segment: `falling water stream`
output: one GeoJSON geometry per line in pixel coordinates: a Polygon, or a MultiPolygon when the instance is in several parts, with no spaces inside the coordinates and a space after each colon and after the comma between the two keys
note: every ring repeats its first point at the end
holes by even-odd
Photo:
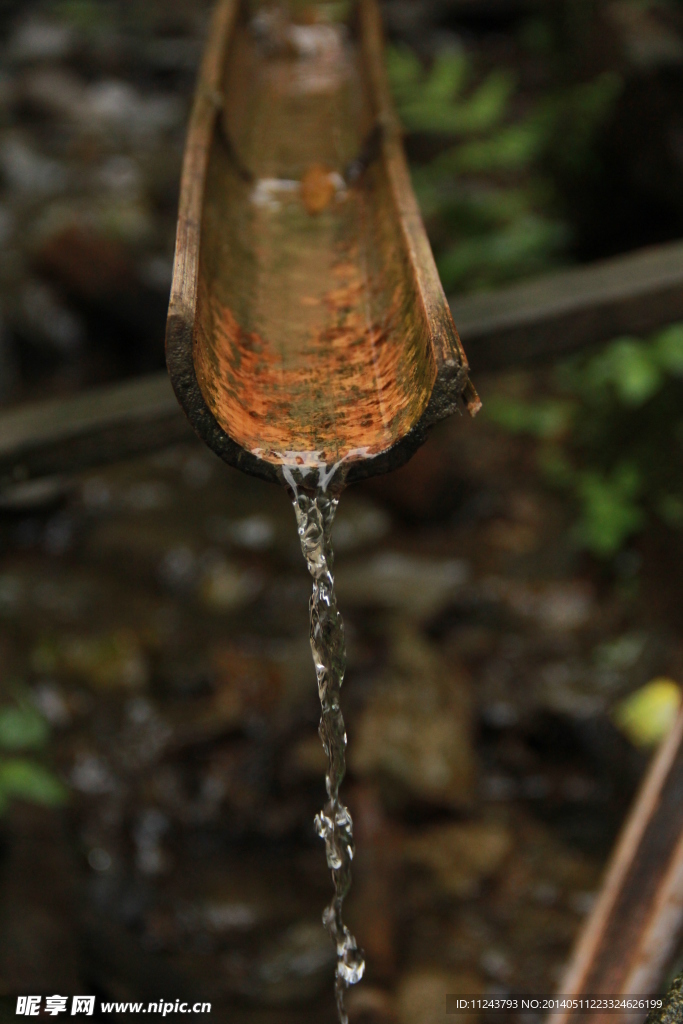
{"type": "MultiPolygon", "coordinates": [[[[322,711],[319,732],[329,763],[326,777],[327,803],[315,819],[316,832],[325,842],[327,863],[331,871],[334,890],[333,898],[323,913],[323,922],[335,944],[337,957],[335,984],[335,993],[340,1024],[348,1024],[344,995],[347,987],[361,980],[366,965],[355,939],[342,919],[342,906],[351,884],[351,863],[354,853],[351,813],[339,798],[339,789],[345,774],[347,737],[340,705],[340,696],[346,665],[346,651],[343,621],[337,607],[333,570],[333,554],[331,544],[331,530],[339,499],[319,484],[312,490],[303,488],[301,479],[285,468],[284,475],[293,501],[302,551],[313,580],[313,588],[309,606],[310,616],[310,639],[322,711]]],[[[317,478],[325,483],[334,475],[320,472],[317,478]]]]}

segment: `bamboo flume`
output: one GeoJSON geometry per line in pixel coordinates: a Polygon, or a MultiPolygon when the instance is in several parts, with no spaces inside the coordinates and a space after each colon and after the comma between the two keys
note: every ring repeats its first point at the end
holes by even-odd
{"type": "Polygon", "coordinates": [[[274,481],[286,465],[345,463],[346,482],[400,466],[424,440],[428,427],[463,404],[474,414],[480,403],[468,376],[468,365],[437,272],[412,188],[385,78],[380,17],[375,0],[360,0],[355,4],[296,2],[274,5],[221,0],[216,7],[189,125],[181,188],[175,268],[167,327],[167,362],[175,392],[197,434],[229,464],[274,481]]]}

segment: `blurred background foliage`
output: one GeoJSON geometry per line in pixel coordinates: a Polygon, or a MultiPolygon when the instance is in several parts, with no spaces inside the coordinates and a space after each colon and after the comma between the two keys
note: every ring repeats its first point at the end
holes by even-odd
{"type": "Polygon", "coordinates": [[[492,397],[486,405],[486,416],[506,430],[539,438],[539,465],[547,481],[571,494],[577,510],[575,536],[580,545],[601,558],[613,557],[633,536],[643,530],[653,515],[676,530],[683,526],[683,324],[673,324],[646,340],[628,337],[616,339],[596,353],[580,356],[559,365],[553,375],[553,394],[530,402],[502,395],[492,397]]]}
{"type": "MultiPolygon", "coordinates": [[[[683,183],[679,125],[683,114],[682,5],[674,0],[615,3],[512,4],[497,25],[515,40],[495,51],[499,59],[482,59],[482,50],[462,43],[468,36],[442,33],[440,47],[425,48],[418,31],[411,43],[400,39],[388,48],[388,71],[397,109],[405,129],[414,181],[446,291],[453,295],[486,290],[558,267],[674,237],[681,231],[678,192],[683,183]],[[656,103],[659,121],[651,116],[656,103]]],[[[618,338],[597,352],[571,359],[526,387],[525,395],[485,394],[485,417],[506,431],[537,438],[539,463],[545,482],[567,498],[575,511],[574,543],[602,560],[612,560],[654,521],[678,530],[683,524],[682,456],[683,328],[675,324],[650,339],[618,338]]]]}
{"type": "Polygon", "coordinates": [[[507,69],[494,69],[474,85],[472,61],[465,51],[456,49],[439,52],[428,69],[406,44],[389,48],[387,61],[389,76],[400,117],[408,132],[438,136],[443,149],[432,159],[414,167],[414,185],[430,231],[444,288],[451,292],[489,288],[568,261],[572,234],[555,178],[584,174],[594,160],[593,138],[612,109],[622,84],[617,73],[606,71],[591,81],[558,88],[535,100],[521,115],[515,116],[516,75],[507,69]]]}
{"type": "Polygon", "coordinates": [[[18,696],[14,703],[0,707],[0,815],[6,810],[10,800],[17,799],[48,806],[59,806],[67,800],[67,790],[52,769],[39,759],[40,752],[44,752],[49,740],[49,726],[45,719],[35,708],[28,694],[18,696]]]}

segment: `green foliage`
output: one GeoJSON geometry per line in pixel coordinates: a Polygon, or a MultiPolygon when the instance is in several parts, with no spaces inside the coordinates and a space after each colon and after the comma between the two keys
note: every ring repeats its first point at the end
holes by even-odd
{"type": "Polygon", "coordinates": [[[642,405],[658,391],[662,383],[662,369],[659,364],[658,351],[656,346],[649,345],[634,338],[623,338],[615,341],[602,352],[593,358],[583,372],[584,384],[597,402],[609,400],[608,390],[613,389],[615,395],[621,405],[636,408],[642,405]]]}
{"type": "Polygon", "coordinates": [[[642,489],[642,476],[637,465],[627,461],[619,464],[609,473],[602,473],[596,470],[587,470],[577,473],[575,480],[576,494],[580,504],[580,513],[574,534],[580,544],[601,557],[610,557],[616,554],[631,535],[640,529],[645,520],[645,514],[639,502],[642,489]]]}
{"type": "Polygon", "coordinates": [[[656,357],[658,363],[662,370],[674,376],[683,377],[683,324],[674,324],[667,328],[658,335],[655,341],[656,357]]]}
{"type": "Polygon", "coordinates": [[[485,407],[485,416],[509,432],[519,434],[526,434],[545,440],[555,439],[563,435],[569,426],[573,410],[573,404],[567,401],[551,399],[534,402],[527,402],[502,396],[493,396],[487,399],[485,407]]]}
{"type": "Polygon", "coordinates": [[[48,726],[43,717],[31,707],[23,707],[11,706],[0,709],[0,749],[13,751],[18,750],[40,748],[46,743],[48,736],[48,726]]]}
{"type": "Polygon", "coordinates": [[[32,760],[12,758],[0,762],[0,808],[12,797],[47,806],[58,806],[66,802],[67,796],[66,789],[50,770],[32,760]]]}
{"type": "Polygon", "coordinates": [[[547,261],[551,254],[560,250],[568,235],[564,225],[555,223],[532,213],[503,225],[500,229],[462,240],[447,247],[438,258],[438,268],[442,279],[450,289],[464,283],[473,289],[484,288],[493,282],[504,283],[519,277],[541,272],[547,267],[547,261]]]}
{"type": "Polygon", "coordinates": [[[54,15],[74,28],[87,34],[96,31],[112,30],[114,26],[111,5],[98,0],[59,0],[53,6],[54,15]]]}
{"type": "Polygon", "coordinates": [[[559,367],[556,374],[557,396],[535,402],[500,397],[488,399],[483,413],[504,429],[540,439],[539,462],[548,482],[572,494],[576,512],[574,535],[579,544],[600,558],[611,558],[654,517],[677,529],[683,528],[683,324],[673,324],[647,340],[628,337],[617,339],[595,354],[575,358],[559,367]]]}
{"type": "Polygon", "coordinates": [[[387,67],[395,98],[404,124],[409,130],[466,136],[489,131],[500,123],[507,110],[515,85],[512,75],[505,71],[495,71],[476,89],[469,95],[463,95],[471,73],[470,63],[463,51],[447,51],[437,56],[431,69],[426,71],[413,51],[404,46],[389,48],[387,55],[387,67]]]}
{"type": "MultiPolygon", "coordinates": [[[[66,789],[51,770],[32,758],[8,756],[0,756],[0,814],[4,811],[12,797],[48,806],[57,806],[65,802],[67,795],[66,789]]],[[[43,748],[48,741],[49,729],[44,719],[32,706],[20,702],[0,708],[0,752],[12,753],[43,748]]]]}
{"type": "Polygon", "coordinates": [[[439,53],[430,68],[425,68],[415,53],[405,46],[388,49],[387,66],[397,109],[408,132],[435,135],[445,142],[445,148],[429,163],[413,168],[415,186],[435,249],[439,271],[446,289],[460,291],[483,289],[542,270],[563,259],[572,236],[559,211],[553,176],[577,173],[591,161],[591,143],[620,89],[619,79],[610,73],[551,93],[521,116],[513,116],[514,105],[520,106],[515,76],[510,70],[496,69],[474,85],[473,62],[462,49],[439,53]]]}
{"type": "Polygon", "coordinates": [[[576,174],[591,166],[594,162],[593,147],[597,131],[607,118],[623,87],[622,79],[615,72],[603,72],[592,81],[579,83],[556,92],[541,103],[535,116],[542,139],[542,148],[552,169],[557,173],[576,174]]]}

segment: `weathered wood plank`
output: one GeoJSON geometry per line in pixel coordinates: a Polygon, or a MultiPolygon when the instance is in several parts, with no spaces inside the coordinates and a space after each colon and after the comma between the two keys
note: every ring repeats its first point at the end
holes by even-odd
{"type": "MultiPolygon", "coordinates": [[[[647,995],[656,993],[683,931],[683,711],[653,760],[612,856],[598,900],[580,935],[567,972],[559,987],[561,995],[647,995]]],[[[594,1013],[588,1016],[591,1024],[614,1024],[623,1019],[631,1022],[642,1021],[647,1014],[594,1013]]],[[[552,1024],[566,1024],[587,1018],[567,1012],[551,1015],[552,1024]]]]}
{"type": "Polygon", "coordinates": [[[191,430],[175,399],[167,374],[163,372],[110,386],[93,389],[72,397],[27,404],[0,414],[0,487],[38,477],[72,472],[153,451],[192,436],[191,430]]]}
{"type": "Polygon", "coordinates": [[[466,347],[473,373],[497,370],[516,365],[554,358],[623,334],[646,334],[660,326],[683,318],[683,242],[676,241],[584,266],[572,268],[487,293],[451,300],[451,308],[462,339],[466,347]]]}

